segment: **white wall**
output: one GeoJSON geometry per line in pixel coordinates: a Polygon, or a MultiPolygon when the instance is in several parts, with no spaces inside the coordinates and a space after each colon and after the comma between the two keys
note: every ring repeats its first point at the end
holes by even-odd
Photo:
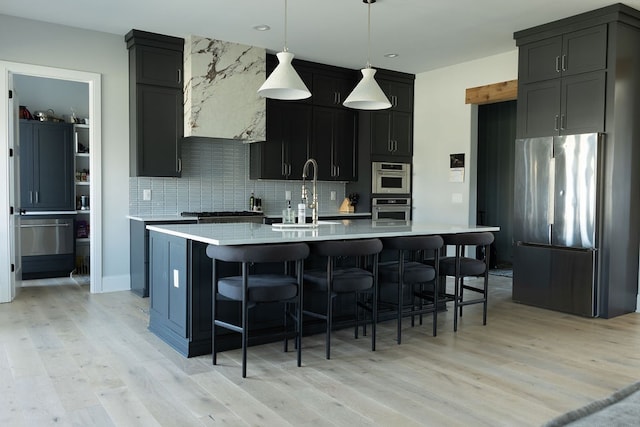
{"type": "Polygon", "coordinates": [[[413,219],[446,224],[476,224],[476,188],[477,106],[465,105],[465,92],[467,88],[517,79],[517,48],[510,52],[423,73],[417,75],[415,85],[413,181],[413,219]],[[463,183],[449,183],[449,154],[465,153],[465,178],[463,183]],[[455,193],[461,195],[462,203],[452,203],[452,197],[455,193]]]}
{"type": "Polygon", "coordinates": [[[129,237],[127,216],[128,212],[128,150],[129,143],[128,126],[128,55],[123,36],[109,34],[0,15],[0,60],[99,73],[102,77],[102,156],[101,161],[103,173],[102,203],[103,209],[102,233],[103,269],[102,291],[129,289],[129,237]]]}

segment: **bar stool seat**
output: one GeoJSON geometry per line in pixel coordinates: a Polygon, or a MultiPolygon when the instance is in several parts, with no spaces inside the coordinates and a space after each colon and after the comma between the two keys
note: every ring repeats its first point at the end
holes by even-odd
{"type": "Polygon", "coordinates": [[[261,303],[283,302],[285,309],[284,327],[285,343],[285,351],[287,351],[287,317],[293,317],[295,321],[295,334],[297,353],[297,366],[301,366],[302,331],[303,261],[309,255],[309,246],[304,243],[224,246],[208,245],[206,252],[213,260],[212,337],[212,363],[217,364],[216,327],[222,327],[242,334],[242,378],[246,377],[246,367],[248,340],[249,309],[261,303]],[[241,302],[241,323],[237,324],[218,318],[217,304],[219,299],[226,299],[241,302]],[[221,278],[217,275],[216,260],[241,263],[242,275],[221,278]],[[250,274],[249,265],[260,263],[283,263],[283,274],[250,274]],[[296,265],[293,271],[289,271],[288,264],[292,262],[296,265]],[[295,312],[289,310],[290,305],[295,305],[295,312]]]}
{"type": "MultiPolygon", "coordinates": [[[[333,271],[332,291],[336,293],[340,293],[364,291],[370,289],[373,285],[373,275],[368,271],[356,267],[350,268],[337,269],[333,271]]],[[[304,274],[305,285],[308,290],[327,290],[327,278],[326,271],[317,270],[308,272],[304,274]]]]}
{"type": "Polygon", "coordinates": [[[401,344],[402,326],[402,317],[412,316],[412,324],[415,315],[419,315],[422,322],[422,314],[432,313],[433,319],[433,336],[437,335],[437,307],[438,283],[436,279],[438,275],[438,267],[439,251],[443,244],[443,239],[439,236],[433,235],[431,236],[405,236],[381,239],[385,249],[398,251],[396,261],[381,263],[379,267],[380,288],[391,285],[396,287],[397,297],[396,301],[381,301],[381,305],[389,305],[396,308],[397,326],[397,343],[401,344]],[[411,302],[408,306],[404,300],[404,290],[408,286],[411,302]],[[433,288],[430,293],[424,288],[429,282],[433,282],[433,288]],[[425,258],[429,255],[433,258],[430,264],[425,258]],[[423,304],[428,301],[427,307],[423,304]]]}

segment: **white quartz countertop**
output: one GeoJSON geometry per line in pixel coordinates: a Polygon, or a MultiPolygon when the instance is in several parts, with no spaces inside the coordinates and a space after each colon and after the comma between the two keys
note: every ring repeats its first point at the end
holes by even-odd
{"type": "MultiPolygon", "coordinates": [[[[127,215],[127,219],[145,222],[189,221],[198,220],[194,217],[184,217],[179,214],[173,214],[171,215],[127,215]]],[[[345,213],[337,212],[333,213],[331,212],[323,212],[319,214],[319,218],[355,218],[366,218],[371,216],[370,212],[345,213]]],[[[273,214],[265,214],[264,217],[271,219],[281,219],[283,215],[273,214]]]]}
{"type": "Polygon", "coordinates": [[[454,234],[466,232],[492,231],[499,231],[499,227],[492,226],[460,225],[445,225],[405,221],[376,221],[359,219],[354,221],[345,220],[327,221],[315,228],[286,228],[282,229],[272,225],[249,223],[206,224],[187,224],[147,225],[146,229],[178,237],[215,245],[231,245],[302,242],[332,240],[421,235],[454,234]]]}

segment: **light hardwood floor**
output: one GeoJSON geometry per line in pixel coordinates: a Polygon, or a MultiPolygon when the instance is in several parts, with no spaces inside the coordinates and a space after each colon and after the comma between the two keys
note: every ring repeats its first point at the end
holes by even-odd
{"type": "Polygon", "coordinates": [[[250,348],[248,355],[248,378],[241,379],[239,350],[220,353],[218,366],[212,366],[210,356],[184,359],[147,330],[149,300],[138,297],[129,292],[89,295],[87,286],[71,285],[23,288],[14,302],[0,305],[0,426],[76,425],[81,426],[205,426],[228,425],[280,426],[371,425],[404,426],[536,426],[572,408],[579,407],[640,379],[640,312],[611,319],[587,319],[515,304],[511,300],[511,281],[507,278],[492,276],[488,326],[481,326],[481,306],[466,307],[458,333],[452,333],[452,312],[441,314],[438,337],[432,337],[430,320],[420,327],[404,327],[402,345],[395,344],[395,322],[384,322],[379,327],[377,352],[371,352],[369,338],[353,340],[351,330],[335,332],[331,360],[325,360],[323,334],[303,339],[303,368],[295,367],[295,352],[281,353],[281,342],[250,348]]]}

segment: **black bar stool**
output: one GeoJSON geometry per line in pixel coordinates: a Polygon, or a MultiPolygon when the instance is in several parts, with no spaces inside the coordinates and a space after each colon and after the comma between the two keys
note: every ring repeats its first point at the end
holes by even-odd
{"type": "Polygon", "coordinates": [[[359,318],[358,310],[360,298],[363,294],[371,294],[373,303],[365,306],[371,310],[372,334],[371,340],[372,351],[375,351],[375,347],[377,315],[377,285],[378,255],[382,248],[382,243],[378,238],[373,239],[324,241],[310,244],[311,253],[319,256],[326,257],[326,269],[306,271],[304,275],[304,284],[310,290],[326,292],[327,300],[326,313],[320,313],[304,310],[304,314],[326,320],[326,358],[330,360],[330,351],[331,333],[333,326],[333,301],[338,294],[354,293],[356,300],[355,308],[356,326],[356,338],[359,318]],[[336,258],[351,257],[358,262],[353,266],[344,267],[336,266],[336,258]]]}
{"type": "Polygon", "coordinates": [[[285,352],[287,335],[286,326],[286,318],[289,314],[296,319],[295,330],[297,354],[297,366],[301,366],[302,308],[303,289],[302,285],[303,271],[303,260],[309,255],[309,246],[304,243],[292,243],[290,244],[278,244],[223,246],[209,245],[206,251],[207,255],[214,260],[213,279],[212,317],[213,321],[212,334],[212,359],[214,366],[217,362],[216,339],[216,327],[219,326],[242,334],[242,378],[246,377],[246,360],[248,341],[248,319],[249,309],[260,303],[281,302],[285,303],[285,352]],[[218,299],[226,299],[241,302],[242,307],[241,324],[237,325],[216,318],[216,308],[218,299]],[[215,260],[242,263],[242,275],[222,278],[217,277],[215,265],[215,260]],[[275,263],[283,262],[284,274],[249,274],[249,265],[253,263],[275,263]],[[290,275],[286,270],[288,262],[295,262],[295,271],[290,275]],[[294,303],[296,307],[295,313],[289,313],[289,303],[294,303]]]}
{"type": "Polygon", "coordinates": [[[397,300],[393,302],[380,300],[381,305],[389,305],[395,307],[397,311],[397,343],[401,344],[402,322],[402,317],[412,316],[412,323],[415,315],[421,315],[427,313],[432,313],[433,321],[433,336],[437,335],[437,296],[439,291],[438,286],[438,268],[439,252],[443,245],[443,238],[437,236],[406,236],[381,239],[385,249],[391,249],[397,251],[397,261],[380,263],[379,268],[380,288],[382,293],[385,285],[394,285],[397,289],[397,300]],[[404,302],[405,288],[408,287],[411,298],[411,303],[408,307],[404,302]],[[424,288],[428,282],[433,282],[433,288],[430,293],[424,288]],[[425,263],[425,258],[432,255],[430,264],[425,263]],[[426,308],[423,302],[427,299],[429,303],[426,308]]]}
{"type": "Polygon", "coordinates": [[[454,294],[446,296],[454,301],[454,331],[457,331],[458,315],[462,316],[462,308],[467,305],[483,303],[483,325],[486,325],[487,317],[488,289],[488,281],[490,245],[494,240],[494,235],[490,232],[471,232],[443,236],[445,245],[455,246],[455,256],[444,257],[440,259],[440,275],[454,277],[454,294]],[[467,246],[479,246],[484,247],[484,259],[481,260],[465,256],[467,246]],[[464,282],[464,277],[483,276],[484,278],[482,287],[472,286],[464,282]],[[464,300],[463,294],[465,289],[481,295],[478,299],[464,300]]]}

